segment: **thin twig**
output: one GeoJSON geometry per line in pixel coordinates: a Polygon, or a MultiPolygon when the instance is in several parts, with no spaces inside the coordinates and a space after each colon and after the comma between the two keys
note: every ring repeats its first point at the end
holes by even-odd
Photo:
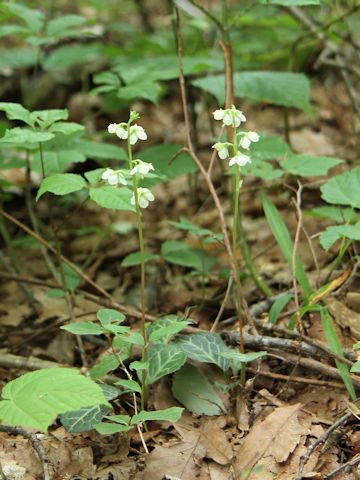
{"type": "Polygon", "coordinates": [[[217,315],[212,326],[210,330],[210,332],[215,332],[218,325],[225,307],[226,303],[228,300],[231,290],[233,283],[233,278],[231,275],[229,278],[227,287],[222,303],[217,315]]]}
{"type": "Polygon", "coordinates": [[[300,311],[300,306],[297,285],[296,267],[297,251],[299,242],[300,234],[302,227],[302,218],[301,201],[301,197],[303,186],[299,181],[298,183],[298,187],[295,206],[297,211],[297,224],[292,255],[292,281],[293,285],[294,297],[296,312],[297,324],[300,330],[303,334],[303,327],[301,322],[300,311]]]}
{"type": "Polygon", "coordinates": [[[325,476],[325,480],[327,480],[335,478],[338,474],[343,473],[345,473],[356,466],[360,464],[360,455],[358,455],[351,460],[344,464],[338,467],[327,475],[325,476]]]}
{"type": "Polygon", "coordinates": [[[314,442],[310,445],[305,454],[301,457],[300,462],[298,473],[297,480],[302,480],[304,468],[310,457],[316,448],[320,445],[326,442],[330,435],[334,431],[341,426],[347,423],[353,416],[353,412],[348,412],[339,419],[314,442]]]}

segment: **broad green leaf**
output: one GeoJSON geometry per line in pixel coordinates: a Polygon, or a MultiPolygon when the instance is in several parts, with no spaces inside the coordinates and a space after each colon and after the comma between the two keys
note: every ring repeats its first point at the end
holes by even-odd
{"type": "Polygon", "coordinates": [[[186,335],[182,335],[177,338],[173,344],[179,350],[185,352],[190,359],[202,362],[215,364],[225,372],[229,370],[229,362],[223,355],[224,353],[229,352],[229,349],[221,338],[218,333],[202,332],[200,333],[186,335]]]}
{"type": "Polygon", "coordinates": [[[121,86],[117,93],[117,97],[126,101],[129,102],[135,99],[140,98],[148,100],[157,105],[159,98],[164,90],[164,88],[157,82],[148,81],[145,79],[144,81],[133,83],[129,85],[125,86],[121,86]]]}
{"type": "Polygon", "coordinates": [[[37,64],[38,58],[38,49],[31,47],[21,47],[17,48],[5,49],[0,52],[0,64],[1,68],[15,68],[17,69],[31,67],[37,64]]]}
{"type": "Polygon", "coordinates": [[[330,169],[344,161],[336,158],[323,156],[315,156],[304,154],[300,154],[298,155],[293,155],[287,158],[281,162],[281,167],[290,173],[295,175],[304,176],[322,176],[327,174],[330,169]]]}
{"type": "Polygon", "coordinates": [[[113,416],[108,416],[107,418],[116,423],[124,425],[129,425],[131,420],[130,416],[126,415],[111,415],[113,416]]]}
{"type": "Polygon", "coordinates": [[[73,28],[83,26],[88,21],[85,17],[78,15],[62,15],[61,17],[51,20],[47,22],[47,35],[57,38],[62,38],[68,36],[73,36],[74,32],[73,28]]]}
{"type": "Polygon", "coordinates": [[[86,432],[94,429],[97,424],[112,410],[111,407],[104,405],[96,405],[91,407],[86,407],[79,410],[65,413],[60,416],[60,420],[66,431],[73,433],[77,433],[86,432]]]}
{"type": "Polygon", "coordinates": [[[216,259],[203,250],[194,248],[189,245],[185,242],[175,241],[167,241],[162,244],[161,251],[163,256],[166,261],[189,268],[193,268],[200,272],[209,273],[216,262],[216,259]]]}
{"type": "Polygon", "coordinates": [[[32,9],[24,5],[19,2],[12,2],[1,2],[1,6],[5,9],[4,10],[21,19],[26,25],[29,30],[34,33],[38,33],[42,29],[45,18],[44,13],[39,10],[32,9]]]}
{"type": "Polygon", "coordinates": [[[0,403],[0,417],[5,424],[37,429],[45,432],[59,414],[95,405],[107,405],[104,395],[100,387],[90,379],[81,375],[78,370],[63,368],[51,368],[28,373],[8,383],[4,388],[2,392],[3,399],[0,403]]]}
{"type": "Polygon", "coordinates": [[[41,158],[39,150],[33,157],[32,160],[32,170],[35,172],[42,173],[42,167],[44,166],[45,175],[47,176],[59,173],[63,173],[66,168],[72,163],[80,163],[85,162],[86,158],[82,153],[75,150],[68,149],[55,151],[43,149],[42,156],[41,158]]]}
{"type": "Polygon", "coordinates": [[[31,130],[27,128],[17,127],[11,129],[7,129],[4,136],[0,140],[1,143],[29,144],[37,144],[48,141],[54,138],[54,134],[49,132],[43,132],[31,130]]]}
{"type": "Polygon", "coordinates": [[[351,240],[360,240],[360,220],[357,224],[353,225],[346,225],[348,224],[327,227],[325,231],[321,233],[320,238],[320,242],[322,246],[327,251],[338,239],[343,238],[347,238],[351,240]]]}
{"type": "Polygon", "coordinates": [[[360,371],[360,361],[356,361],[352,367],[351,367],[350,371],[353,373],[359,373],[360,371]]]}
{"type": "Polygon", "coordinates": [[[135,207],[131,203],[132,191],[125,187],[121,188],[108,186],[104,186],[102,187],[94,188],[90,188],[89,193],[92,200],[100,206],[106,208],[117,210],[135,211],[135,207]]]}
{"type": "Polygon", "coordinates": [[[49,127],[56,122],[63,120],[67,120],[69,114],[67,109],[48,109],[50,110],[46,110],[34,111],[33,113],[37,118],[38,123],[40,124],[41,128],[47,128],[49,127]]]}
{"type": "MultiPolygon", "coordinates": [[[[268,197],[264,193],[263,198],[263,206],[266,217],[272,232],[282,252],[290,267],[292,266],[293,243],[290,234],[277,209],[268,197]]],[[[303,264],[298,256],[297,258],[295,267],[296,271],[296,277],[306,297],[308,297],[312,292],[303,264]]]]}
{"type": "Polygon", "coordinates": [[[103,435],[111,435],[122,432],[126,432],[132,429],[134,427],[130,426],[113,423],[107,423],[101,422],[96,425],[95,428],[97,432],[103,435]]]}
{"type": "Polygon", "coordinates": [[[117,324],[122,323],[125,319],[126,318],[124,314],[113,309],[103,308],[97,311],[97,317],[103,326],[105,327],[112,323],[116,323],[117,324]]]}
{"type": "MultiPolygon", "coordinates": [[[[306,76],[302,74],[285,72],[255,71],[249,71],[234,74],[234,81],[235,95],[238,97],[244,97],[256,101],[265,101],[277,105],[288,107],[294,107],[309,112],[311,111],[310,98],[310,83],[306,76]]],[[[225,100],[225,80],[224,75],[214,75],[194,80],[192,84],[214,95],[217,99],[219,104],[223,104],[225,100]]]]}
{"type": "Polygon", "coordinates": [[[28,31],[29,30],[25,27],[22,27],[18,25],[13,25],[7,24],[9,25],[4,25],[0,26],[0,37],[5,37],[3,36],[18,34],[27,33],[28,31]]]}
{"type": "Polygon", "coordinates": [[[188,326],[190,322],[187,320],[181,320],[181,318],[174,315],[170,315],[172,316],[165,317],[153,322],[148,330],[149,336],[149,340],[152,342],[156,342],[161,341],[167,343],[169,339],[181,331],[188,326]]]}
{"type": "Polygon", "coordinates": [[[81,278],[79,274],[72,268],[68,265],[63,262],[62,265],[65,286],[68,290],[72,291],[76,291],[75,290],[81,282],[81,278]]]}
{"type": "Polygon", "coordinates": [[[0,110],[5,112],[8,119],[13,120],[20,120],[22,121],[31,127],[34,127],[35,120],[35,116],[28,110],[21,105],[22,104],[7,102],[0,102],[0,110]]]}
{"type": "Polygon", "coordinates": [[[178,370],[185,363],[187,356],[184,352],[179,350],[175,345],[157,344],[149,348],[148,357],[148,375],[147,380],[150,385],[152,384],[164,376],[168,375],[178,370]]]}
{"type": "Polygon", "coordinates": [[[167,222],[170,224],[181,230],[184,230],[189,232],[195,235],[200,236],[209,235],[213,235],[213,233],[211,230],[202,228],[197,226],[184,217],[180,217],[180,221],[179,222],[171,221],[167,222]]]}
{"type": "Polygon", "coordinates": [[[103,383],[99,384],[104,394],[105,399],[109,401],[110,400],[112,400],[118,397],[120,394],[121,393],[119,389],[111,385],[105,384],[106,383],[103,383]]]}
{"type": "Polygon", "coordinates": [[[118,146],[109,144],[101,143],[93,141],[85,140],[76,140],[76,146],[77,150],[81,151],[87,158],[102,159],[127,160],[127,155],[124,149],[118,146]]]}
{"type": "MultiPolygon", "coordinates": [[[[331,317],[328,311],[324,306],[320,309],[322,322],[327,341],[331,350],[339,355],[343,356],[344,353],[339,339],[335,330],[333,324],[331,317]]],[[[354,401],[357,397],[351,378],[348,367],[345,363],[338,360],[335,360],[336,365],[351,398],[354,401]]]]}
{"type": "Polygon", "coordinates": [[[249,363],[268,354],[264,351],[256,352],[242,353],[238,351],[233,350],[229,350],[221,354],[220,355],[229,360],[231,369],[236,376],[241,369],[244,363],[249,363]]]}
{"type": "Polygon", "coordinates": [[[68,173],[62,174],[55,174],[49,177],[45,178],[41,184],[37,194],[36,199],[37,200],[46,192],[50,192],[57,195],[64,195],[72,193],[82,189],[82,188],[86,187],[86,183],[84,179],[81,175],[68,173]]]}
{"type": "Polygon", "coordinates": [[[324,206],[322,207],[317,207],[307,212],[309,215],[320,218],[331,219],[338,223],[355,223],[357,220],[357,215],[352,208],[343,208],[332,206],[324,206]]]}
{"type": "Polygon", "coordinates": [[[73,323],[63,326],[60,327],[60,328],[76,335],[99,335],[103,334],[103,328],[96,324],[92,322],[76,322],[78,323],[73,323]]]}
{"type": "Polygon", "coordinates": [[[284,157],[292,154],[292,151],[288,144],[279,136],[271,135],[266,135],[262,133],[260,137],[259,141],[251,145],[251,159],[257,159],[262,161],[267,160],[274,160],[280,157],[284,157]]]}
{"type": "Polygon", "coordinates": [[[275,324],[279,318],[280,315],[283,310],[293,297],[293,293],[284,293],[278,297],[272,305],[269,312],[269,317],[268,321],[273,324],[275,324]]]}
{"type": "Polygon", "coordinates": [[[64,70],[73,66],[79,66],[85,63],[91,62],[95,62],[99,60],[103,60],[106,55],[105,46],[94,42],[93,43],[83,44],[76,44],[74,43],[56,48],[47,56],[43,62],[43,66],[45,70],[49,71],[64,70]]]}
{"type": "Polygon", "coordinates": [[[208,416],[220,415],[226,412],[226,408],[223,402],[211,384],[198,368],[190,364],[186,364],[173,376],[172,390],[173,396],[190,411],[195,413],[198,415],[210,415],[208,416]]]}
{"type": "Polygon", "coordinates": [[[77,123],[71,122],[56,122],[50,126],[49,131],[53,133],[61,133],[65,135],[70,135],[74,133],[84,131],[85,127],[84,126],[77,123]]]}
{"type": "Polygon", "coordinates": [[[116,370],[118,367],[120,363],[119,359],[114,354],[110,354],[102,357],[99,363],[98,363],[93,367],[92,368],[90,372],[90,377],[94,380],[96,380],[102,378],[111,371],[116,370]]]}
{"type": "Polygon", "coordinates": [[[177,422],[181,417],[182,413],[184,409],[180,407],[171,407],[166,409],[153,411],[141,411],[136,415],[132,416],[131,423],[133,425],[141,423],[148,421],[162,421],[177,422]]]}
{"type": "Polygon", "coordinates": [[[141,386],[135,381],[133,380],[127,380],[123,379],[125,380],[119,380],[114,384],[117,385],[124,387],[126,391],[129,391],[139,393],[141,394],[142,392],[141,386]]]}
{"type": "MultiPolygon", "coordinates": [[[[121,264],[123,267],[127,267],[136,266],[141,264],[141,256],[140,252],[133,252],[125,257],[122,261],[121,264]]],[[[156,255],[145,251],[144,254],[144,261],[147,262],[153,260],[155,260],[159,257],[156,255]]]]}
{"type": "Polygon", "coordinates": [[[159,145],[150,147],[141,151],[141,160],[152,163],[157,175],[164,178],[156,178],[141,182],[145,186],[151,186],[162,181],[170,180],[186,174],[192,173],[198,170],[198,169],[195,163],[189,155],[185,153],[181,153],[177,156],[183,146],[175,144],[166,144],[164,145],[159,145]]]}
{"type": "Polygon", "coordinates": [[[360,208],[360,197],[359,193],[360,189],[360,166],[349,171],[335,177],[334,177],[320,187],[322,198],[327,202],[333,204],[348,205],[354,208],[360,208]]]}
{"type": "Polygon", "coordinates": [[[141,333],[137,332],[132,332],[130,331],[127,335],[123,335],[121,336],[121,340],[126,343],[126,342],[131,344],[133,345],[137,345],[142,347],[145,345],[145,341],[144,338],[141,333]]]}

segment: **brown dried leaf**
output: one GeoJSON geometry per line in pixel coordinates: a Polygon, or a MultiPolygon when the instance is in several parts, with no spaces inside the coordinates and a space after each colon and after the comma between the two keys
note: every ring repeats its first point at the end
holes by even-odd
{"type": "Polygon", "coordinates": [[[229,443],[225,433],[219,425],[219,419],[204,419],[202,426],[202,431],[200,440],[202,445],[206,448],[206,457],[211,459],[221,465],[227,465],[231,461],[233,454],[231,444],[229,443]]]}
{"type": "Polygon", "coordinates": [[[331,314],[339,325],[346,327],[350,329],[351,333],[356,339],[360,340],[360,314],[350,309],[344,304],[334,298],[328,298],[325,302],[331,314]]]}

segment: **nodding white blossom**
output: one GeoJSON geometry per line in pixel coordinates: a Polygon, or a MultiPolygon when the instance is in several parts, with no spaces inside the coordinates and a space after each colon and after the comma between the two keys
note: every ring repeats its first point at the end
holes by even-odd
{"type": "MultiPolygon", "coordinates": [[[[147,188],[138,187],[137,190],[138,203],[141,208],[147,208],[149,204],[149,202],[154,201],[155,198],[151,191],[147,188]]],[[[131,200],[131,204],[135,206],[135,194],[133,193],[131,200]]]]}
{"type": "Polygon", "coordinates": [[[231,158],[229,162],[229,166],[237,165],[240,166],[245,166],[246,164],[251,163],[251,158],[247,155],[240,153],[238,153],[238,154],[231,158]]]}
{"type": "Polygon", "coordinates": [[[130,141],[131,145],[134,145],[139,139],[141,140],[145,140],[147,139],[147,135],[144,129],[140,126],[136,124],[135,124],[130,127],[130,141]]]}
{"type": "Polygon", "coordinates": [[[116,134],[119,138],[124,140],[128,138],[128,133],[127,129],[126,124],[122,123],[118,124],[114,123],[108,126],[108,132],[111,134],[116,134]]]}
{"type": "Polygon", "coordinates": [[[114,169],[107,168],[103,173],[101,177],[102,180],[107,181],[108,184],[112,186],[116,186],[120,184],[125,185],[127,185],[127,182],[123,174],[120,170],[116,171],[112,170],[114,169]]]}
{"type": "Polygon", "coordinates": [[[150,163],[144,162],[138,159],[134,161],[135,165],[130,172],[131,176],[137,174],[143,177],[143,176],[147,175],[150,171],[154,171],[154,166],[150,163]]]}
{"type": "Polygon", "coordinates": [[[214,148],[216,150],[220,159],[226,159],[228,156],[229,158],[229,153],[228,148],[230,144],[228,143],[216,143],[211,147],[214,148]]]}
{"type": "Polygon", "coordinates": [[[258,142],[260,138],[258,134],[259,133],[257,133],[253,131],[248,131],[250,132],[245,132],[244,134],[240,140],[239,145],[243,148],[247,150],[248,150],[252,142],[258,142]]]}
{"type": "Polygon", "coordinates": [[[217,120],[222,120],[224,126],[227,126],[238,127],[241,123],[246,121],[246,118],[242,111],[236,109],[234,105],[229,109],[219,109],[213,112],[214,119],[217,120]]]}

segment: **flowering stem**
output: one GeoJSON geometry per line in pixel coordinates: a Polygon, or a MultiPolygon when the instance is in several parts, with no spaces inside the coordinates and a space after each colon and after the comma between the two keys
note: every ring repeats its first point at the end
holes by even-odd
{"type": "MultiPolygon", "coordinates": [[[[133,186],[133,192],[135,200],[135,210],[137,222],[138,236],[140,252],[140,290],[141,312],[141,331],[144,341],[144,345],[142,353],[142,361],[146,363],[148,354],[148,339],[147,339],[145,311],[146,307],[145,302],[145,264],[144,241],[143,233],[142,216],[139,203],[137,178],[134,174],[132,178],[133,186]]],[[[148,395],[147,374],[147,369],[142,370],[141,386],[142,390],[141,399],[141,409],[144,410],[147,402],[148,395]]],[[[129,169],[133,167],[132,151],[130,139],[130,127],[131,121],[129,121],[127,125],[128,135],[127,141],[128,149],[128,153],[129,169]]]]}

